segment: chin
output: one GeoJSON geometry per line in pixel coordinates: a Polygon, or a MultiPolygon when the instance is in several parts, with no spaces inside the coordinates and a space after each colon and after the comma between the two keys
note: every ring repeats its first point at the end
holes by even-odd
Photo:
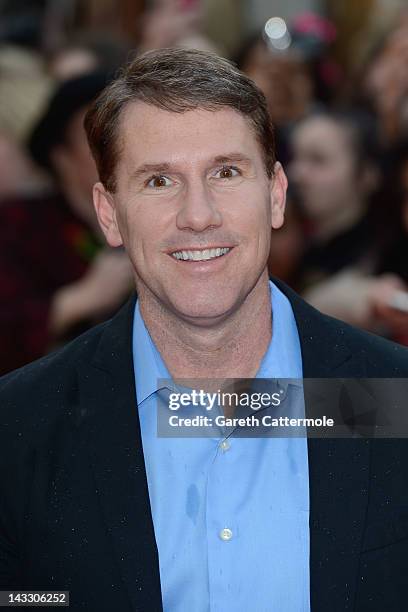
{"type": "Polygon", "coordinates": [[[231,300],[231,302],[223,300],[223,302],[212,300],[210,303],[208,299],[201,301],[180,302],[180,300],[173,304],[173,310],[178,316],[186,321],[202,327],[211,326],[220,322],[229,316],[234,307],[235,302],[231,300]]]}

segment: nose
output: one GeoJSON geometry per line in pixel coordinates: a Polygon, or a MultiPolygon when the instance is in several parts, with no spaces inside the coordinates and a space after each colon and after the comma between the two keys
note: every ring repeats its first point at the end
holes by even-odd
{"type": "Polygon", "coordinates": [[[177,229],[189,229],[197,232],[201,232],[212,227],[219,227],[222,223],[222,217],[213,198],[211,196],[205,184],[198,180],[188,185],[184,193],[184,198],[176,219],[177,229]]]}

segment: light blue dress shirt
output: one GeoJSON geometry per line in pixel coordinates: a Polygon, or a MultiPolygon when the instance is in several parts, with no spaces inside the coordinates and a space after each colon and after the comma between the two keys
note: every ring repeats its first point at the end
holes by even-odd
{"type": "MultiPolygon", "coordinates": [[[[310,612],[309,565],[309,484],[307,442],[305,437],[280,438],[274,437],[205,437],[183,438],[157,436],[157,409],[170,409],[160,399],[162,393],[160,379],[172,379],[147,330],[136,303],[133,333],[133,351],[137,398],[153,523],[158,550],[164,612],[310,612]]],[[[302,364],[299,337],[291,305],[284,294],[270,281],[273,318],[272,339],[258,371],[257,378],[302,379],[302,364]]]]}

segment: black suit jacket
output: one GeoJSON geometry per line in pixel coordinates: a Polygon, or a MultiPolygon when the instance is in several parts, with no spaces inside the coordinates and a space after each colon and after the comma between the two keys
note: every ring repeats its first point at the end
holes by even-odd
{"type": "MultiPolygon", "coordinates": [[[[132,359],[131,330],[134,307],[134,297],[113,319],[90,330],[63,349],[0,379],[0,589],[71,590],[71,611],[103,612],[162,611],[158,558],[151,515],[137,409],[132,359]]],[[[311,600],[313,612],[374,611],[400,612],[408,609],[406,578],[408,567],[408,445],[407,440],[309,439],[311,566],[311,600]]],[[[408,350],[350,326],[315,311],[281,282],[275,281],[290,299],[300,334],[304,377],[408,377],[408,350]]]]}

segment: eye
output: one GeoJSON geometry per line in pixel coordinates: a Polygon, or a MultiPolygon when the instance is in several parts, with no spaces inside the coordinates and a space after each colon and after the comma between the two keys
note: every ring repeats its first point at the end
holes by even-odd
{"type": "Polygon", "coordinates": [[[241,173],[239,169],[233,166],[224,166],[216,172],[215,176],[216,178],[225,179],[230,179],[235,177],[241,175],[241,173]]]}
{"type": "Polygon", "coordinates": [[[163,175],[154,175],[156,176],[152,176],[147,182],[145,186],[159,189],[171,186],[171,180],[167,177],[163,175]]]}

